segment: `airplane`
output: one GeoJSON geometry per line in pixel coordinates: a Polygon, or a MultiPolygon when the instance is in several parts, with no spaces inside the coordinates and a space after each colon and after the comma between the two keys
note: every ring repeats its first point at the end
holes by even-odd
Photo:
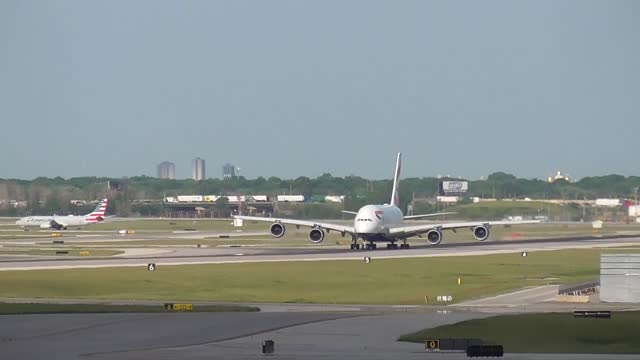
{"type": "Polygon", "coordinates": [[[387,242],[387,249],[397,249],[400,241],[400,249],[410,249],[407,239],[415,236],[420,237],[424,236],[430,245],[437,245],[443,240],[443,231],[467,228],[471,230],[474,238],[482,242],[489,238],[491,225],[510,225],[540,223],[540,220],[524,221],[484,221],[409,225],[405,224],[405,220],[441,215],[444,213],[404,216],[399,206],[399,181],[401,166],[401,153],[397,153],[397,158],[390,203],[382,205],[365,205],[356,212],[345,212],[356,215],[352,226],[312,221],[278,218],[271,218],[236,215],[234,218],[250,221],[256,221],[271,222],[270,232],[273,237],[279,238],[285,235],[286,225],[301,226],[311,228],[308,235],[310,241],[317,244],[322,242],[325,238],[325,233],[332,231],[339,232],[342,236],[351,235],[351,250],[361,249],[358,240],[363,240],[363,249],[375,250],[378,242],[387,242]]]}
{"type": "Polygon", "coordinates": [[[26,229],[29,227],[38,227],[42,229],[46,229],[65,230],[69,227],[78,227],[98,223],[104,220],[107,206],[108,204],[108,199],[104,198],[91,213],[83,216],[76,216],[72,215],[64,216],[34,216],[24,217],[16,221],[16,225],[26,229]]]}

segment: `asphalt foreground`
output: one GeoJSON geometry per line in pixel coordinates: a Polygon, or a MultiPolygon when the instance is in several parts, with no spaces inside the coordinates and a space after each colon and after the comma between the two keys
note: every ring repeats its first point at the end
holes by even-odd
{"type": "MultiPolygon", "coordinates": [[[[426,353],[423,344],[397,342],[398,335],[422,329],[490,316],[484,313],[466,312],[438,312],[420,313],[400,312],[387,314],[325,313],[222,313],[200,314],[187,313],[171,314],[98,314],[48,315],[2,316],[0,323],[0,346],[3,359],[98,359],[102,360],[147,359],[252,359],[265,358],[261,351],[261,341],[272,339],[275,343],[275,353],[270,357],[284,359],[466,359],[465,353],[426,353]]],[[[638,359],[638,355],[509,354],[507,349],[504,359],[638,359]]]]}

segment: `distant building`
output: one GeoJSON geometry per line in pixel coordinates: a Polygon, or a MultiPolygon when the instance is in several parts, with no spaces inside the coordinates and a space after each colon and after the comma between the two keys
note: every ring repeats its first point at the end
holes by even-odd
{"type": "Polygon", "coordinates": [[[192,179],[196,181],[200,181],[205,179],[205,160],[198,157],[192,161],[192,179]]]}
{"type": "Polygon", "coordinates": [[[157,177],[163,179],[175,179],[175,164],[171,162],[165,161],[164,161],[157,166],[157,177]]]}
{"type": "Polygon", "coordinates": [[[557,171],[557,173],[553,176],[548,177],[548,182],[551,183],[552,183],[558,180],[564,180],[568,182],[570,182],[571,181],[569,175],[563,174],[562,175],[561,171],[557,171]]]}
{"type": "Polygon", "coordinates": [[[234,165],[229,163],[225,163],[222,168],[223,174],[223,179],[230,179],[235,177],[236,176],[235,173],[236,169],[234,165]]]}

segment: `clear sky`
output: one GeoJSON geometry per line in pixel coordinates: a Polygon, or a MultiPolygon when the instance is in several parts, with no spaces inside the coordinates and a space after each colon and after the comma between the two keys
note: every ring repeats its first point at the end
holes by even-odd
{"type": "Polygon", "coordinates": [[[165,159],[176,163],[177,177],[190,177],[191,160],[197,156],[207,160],[207,176],[221,177],[221,165],[228,160],[242,168],[241,176],[315,177],[325,172],[340,176],[354,174],[372,178],[391,178],[396,151],[404,152],[403,176],[459,175],[474,179],[498,170],[521,176],[544,178],[558,168],[576,177],[614,173],[640,176],[640,1],[204,1],[130,1],[0,0],[0,178],[155,175],[155,166],[165,159]]]}

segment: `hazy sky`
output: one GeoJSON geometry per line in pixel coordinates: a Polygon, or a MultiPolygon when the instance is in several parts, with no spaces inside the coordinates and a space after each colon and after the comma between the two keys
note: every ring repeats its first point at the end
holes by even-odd
{"type": "Polygon", "coordinates": [[[576,177],[614,173],[640,175],[640,1],[632,1],[200,1],[26,1],[0,0],[0,178],[155,175],[155,166],[163,160],[175,161],[178,178],[190,176],[190,162],[196,155],[207,160],[207,176],[221,177],[221,165],[229,160],[241,168],[244,176],[312,177],[327,172],[340,176],[352,174],[375,178],[391,178],[396,151],[404,152],[403,176],[459,175],[474,179],[498,170],[526,177],[545,177],[558,168],[576,177]]]}

